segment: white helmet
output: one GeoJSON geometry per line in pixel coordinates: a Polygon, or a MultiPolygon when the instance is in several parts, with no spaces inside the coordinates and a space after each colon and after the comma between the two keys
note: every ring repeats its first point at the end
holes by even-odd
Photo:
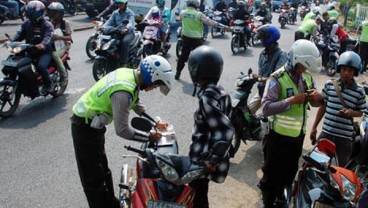
{"type": "Polygon", "coordinates": [[[333,3],[329,3],[327,7],[327,11],[334,10],[335,9],[335,5],[333,3]]]}
{"type": "Polygon", "coordinates": [[[323,14],[322,13],[322,11],[320,7],[314,7],[312,11],[315,15],[323,14]]]}
{"type": "Polygon", "coordinates": [[[303,39],[301,39],[296,41],[292,44],[291,48],[288,53],[288,65],[293,69],[295,68],[296,64],[300,64],[307,68],[309,70],[315,72],[320,72],[322,60],[321,61],[320,53],[317,47],[310,41],[303,39]]]}
{"type": "Polygon", "coordinates": [[[148,56],[141,61],[140,65],[140,69],[144,84],[144,88],[150,86],[154,84],[159,84],[160,86],[160,91],[165,95],[167,95],[172,88],[172,85],[174,78],[171,66],[168,61],[164,58],[160,56],[156,55],[150,55],[152,56],[148,56]]]}
{"type": "Polygon", "coordinates": [[[201,3],[197,0],[187,0],[186,3],[187,7],[193,7],[198,8],[200,4],[201,3]]]}

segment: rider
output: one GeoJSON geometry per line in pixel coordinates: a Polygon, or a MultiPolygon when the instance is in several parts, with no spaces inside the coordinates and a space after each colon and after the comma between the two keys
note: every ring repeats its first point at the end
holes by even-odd
{"type": "Polygon", "coordinates": [[[338,19],[339,15],[340,15],[339,13],[335,8],[334,4],[332,3],[330,3],[327,8],[327,10],[329,17],[333,17],[337,19],[338,19]]]}
{"type": "Polygon", "coordinates": [[[329,34],[331,38],[337,37],[340,42],[340,49],[339,54],[341,54],[346,51],[347,45],[348,40],[349,38],[347,34],[344,30],[342,26],[339,24],[338,23],[336,18],[332,17],[331,16],[327,22],[327,25],[329,29],[330,34],[329,34]]]}
{"type": "Polygon", "coordinates": [[[155,18],[161,19],[162,23],[160,29],[160,33],[161,45],[161,49],[163,49],[166,44],[166,31],[168,27],[171,14],[170,10],[166,7],[165,6],[165,0],[156,0],[156,6],[152,7],[148,12],[144,18],[143,21],[147,21],[149,19],[153,19],[151,18],[157,19],[155,18]]]}
{"type": "Polygon", "coordinates": [[[303,142],[306,130],[307,118],[307,110],[310,105],[315,107],[319,106],[323,99],[321,94],[315,88],[315,83],[311,74],[306,70],[316,71],[320,71],[320,60],[318,48],[311,42],[307,40],[298,40],[292,44],[291,48],[288,53],[288,59],[287,64],[273,73],[267,82],[262,102],[261,108],[264,116],[268,116],[270,128],[269,134],[265,136],[263,146],[264,164],[262,168],[263,175],[258,186],[262,192],[264,208],[285,207],[286,201],[284,197],[284,188],[291,187],[294,178],[298,170],[298,163],[303,147],[303,142]]]}
{"type": "Polygon", "coordinates": [[[220,0],[220,2],[215,5],[215,10],[223,12],[226,12],[228,8],[228,7],[225,2],[225,0],[220,0]]]}
{"type": "MultiPolygon", "coordinates": [[[[223,58],[219,52],[208,46],[203,45],[193,50],[189,58],[188,63],[190,75],[193,83],[200,88],[197,94],[199,101],[199,105],[194,114],[194,127],[192,133],[192,141],[190,148],[189,157],[194,161],[199,161],[205,153],[211,152],[216,145],[220,144],[225,147],[230,147],[231,141],[234,134],[234,128],[229,118],[232,109],[230,96],[224,90],[222,86],[218,85],[223,69],[223,58]]],[[[193,207],[198,208],[209,208],[208,195],[209,181],[211,180],[217,183],[223,183],[226,178],[229,168],[229,154],[227,152],[220,155],[209,154],[205,163],[207,172],[206,177],[199,179],[193,180],[189,185],[195,189],[195,195],[193,201],[193,207]]]]}
{"type": "Polygon", "coordinates": [[[269,13],[267,9],[267,4],[264,2],[262,2],[259,10],[257,11],[255,16],[259,16],[263,17],[262,23],[265,24],[267,24],[269,21],[269,13]]]}
{"type": "MultiPolygon", "coordinates": [[[[262,45],[265,49],[260,53],[258,63],[258,73],[252,73],[253,77],[257,77],[268,78],[275,71],[281,67],[286,63],[287,59],[287,54],[279,46],[278,41],[281,35],[279,30],[276,26],[272,25],[264,25],[257,29],[257,36],[259,40],[261,40],[262,45]]],[[[261,107],[261,98],[262,98],[265,86],[265,83],[259,83],[257,87],[258,87],[258,91],[249,102],[248,106],[251,113],[256,115],[257,110],[261,107]]]]}
{"type": "Polygon", "coordinates": [[[33,44],[37,50],[37,53],[32,53],[29,55],[33,58],[37,58],[37,70],[40,72],[44,86],[42,94],[44,94],[53,92],[53,89],[51,87],[51,82],[50,77],[48,71],[48,67],[50,64],[52,57],[52,39],[53,27],[51,23],[44,18],[46,8],[42,2],[35,0],[28,3],[26,7],[26,15],[28,19],[23,23],[22,23],[20,31],[18,31],[14,38],[10,41],[21,41],[25,40],[26,43],[33,44]]]}
{"type": "Polygon", "coordinates": [[[359,31],[360,35],[359,42],[360,40],[359,47],[359,54],[362,60],[363,71],[365,71],[368,63],[368,20],[363,20],[365,21],[362,21],[360,26],[359,27],[358,31],[359,31]]]}
{"type": "Polygon", "coordinates": [[[310,19],[307,21],[302,23],[295,32],[295,41],[301,39],[305,39],[310,40],[312,36],[316,41],[318,38],[317,34],[318,32],[318,28],[323,22],[323,20],[321,16],[319,14],[316,18],[316,20],[312,19],[310,19]]]}
{"type": "Polygon", "coordinates": [[[238,9],[238,4],[237,0],[232,0],[231,4],[230,2],[228,6],[229,8],[238,9]]]}
{"type": "MultiPolygon", "coordinates": [[[[234,19],[236,20],[237,19],[246,21],[247,20],[250,18],[250,14],[248,10],[247,9],[247,4],[242,0],[240,1],[237,2],[238,11],[237,9],[234,15],[234,19]]],[[[244,29],[244,34],[247,38],[248,42],[251,38],[250,31],[250,27],[245,23],[244,22],[245,31],[244,29]]],[[[250,45],[249,42],[248,45],[250,45]]]]}
{"type": "Polygon", "coordinates": [[[85,194],[87,198],[89,206],[95,208],[120,208],[119,200],[115,198],[114,194],[112,174],[108,166],[107,158],[104,147],[105,139],[106,125],[114,122],[115,133],[119,136],[126,139],[140,142],[155,141],[161,137],[160,133],[153,131],[148,135],[139,132],[130,127],[129,122],[129,118],[130,110],[134,110],[139,116],[143,116],[156,123],[156,127],[164,131],[168,125],[167,122],[157,121],[147,114],[146,110],[139,98],[139,90],[148,92],[158,87],[163,94],[167,95],[172,88],[173,78],[171,67],[167,60],[160,56],[156,55],[151,55],[143,59],[137,69],[119,68],[105,76],[91,87],[75,104],[72,109],[73,113],[71,120],[71,128],[75,152],[79,174],[85,194]]]}
{"type": "Polygon", "coordinates": [[[115,2],[118,6],[119,8],[113,12],[113,13],[106,23],[104,25],[104,33],[108,34],[114,31],[119,30],[120,34],[124,35],[121,42],[120,47],[120,53],[121,57],[120,60],[122,63],[123,68],[128,66],[129,45],[131,41],[132,42],[134,38],[135,22],[135,15],[133,11],[128,8],[127,9],[128,0],[115,0],[115,2]],[[129,21],[126,25],[124,20],[128,20],[129,21]]]}
{"type": "MultiPolygon", "coordinates": [[[[280,7],[280,11],[282,9],[286,10],[286,14],[287,12],[288,14],[290,7],[288,3],[288,0],[284,0],[282,5],[280,7]]],[[[281,16],[280,14],[278,21],[280,22],[281,18],[281,16]]]]}
{"type": "Polygon", "coordinates": [[[261,0],[255,0],[254,2],[254,6],[252,12],[254,13],[258,12],[258,11],[260,8],[261,4],[261,0]]]}
{"type": "Polygon", "coordinates": [[[60,74],[60,82],[62,86],[66,85],[68,78],[68,74],[62,61],[61,58],[70,48],[72,41],[72,35],[71,37],[72,30],[69,22],[63,19],[64,13],[64,7],[61,3],[53,2],[48,7],[48,13],[50,20],[54,27],[53,39],[54,43],[55,51],[53,51],[52,56],[56,64],[57,69],[60,74]]]}
{"type": "Polygon", "coordinates": [[[361,59],[357,53],[350,51],[342,53],[337,63],[337,70],[340,74],[340,77],[336,79],[332,79],[327,81],[322,91],[324,99],[323,105],[319,108],[310,135],[310,139],[315,142],[316,138],[318,125],[324,116],[324,123],[323,121],[322,131],[317,139],[326,138],[335,143],[339,166],[344,167],[348,161],[352,148],[352,143],[354,139],[353,131],[354,129],[353,117],[361,117],[366,109],[365,93],[364,88],[356,83],[354,76],[358,77],[361,70],[361,59]],[[334,85],[340,88],[341,96],[344,101],[341,101],[334,85]]]}
{"type": "Polygon", "coordinates": [[[198,0],[186,0],[187,7],[188,8],[182,11],[179,18],[181,19],[182,23],[182,36],[183,44],[182,53],[178,60],[178,62],[176,70],[175,79],[178,80],[185,65],[186,60],[187,61],[191,51],[197,47],[203,44],[203,25],[206,24],[216,27],[225,28],[225,30],[228,30],[228,26],[223,25],[217,22],[212,20],[196,9],[200,6],[198,0]]]}

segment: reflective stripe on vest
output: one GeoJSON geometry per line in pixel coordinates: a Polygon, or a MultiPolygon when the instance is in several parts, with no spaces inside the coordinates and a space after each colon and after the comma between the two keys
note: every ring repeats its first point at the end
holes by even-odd
{"type": "Polygon", "coordinates": [[[362,23],[362,31],[360,36],[360,40],[361,42],[365,42],[368,43],[368,20],[364,21],[362,23]]]}
{"type": "Polygon", "coordinates": [[[198,38],[198,39],[203,37],[203,29],[204,27],[201,18],[203,14],[200,12],[193,9],[185,9],[181,14],[183,28],[182,26],[182,32],[184,36],[191,38],[198,38]]]}
{"type": "MultiPolygon", "coordinates": [[[[292,137],[298,137],[301,133],[305,133],[306,129],[306,117],[307,119],[306,113],[308,105],[294,104],[289,108],[291,109],[275,115],[270,117],[272,123],[272,127],[275,132],[282,135],[292,137]]],[[[277,74],[282,73],[282,75],[277,78],[277,80],[281,87],[280,95],[279,96],[279,100],[283,100],[291,96],[293,96],[299,93],[297,87],[287,72],[286,72],[284,66],[272,74],[277,74]]],[[[307,72],[302,75],[306,81],[307,88],[311,90],[312,84],[312,79],[311,75],[307,72]]]]}
{"type": "Polygon", "coordinates": [[[129,107],[130,109],[134,108],[136,103],[138,99],[138,92],[139,94],[138,86],[136,82],[133,69],[121,68],[111,72],[100,80],[83,95],[77,102],[73,107],[73,113],[78,116],[84,118],[92,118],[97,115],[105,113],[110,116],[112,121],[112,115],[111,96],[114,92],[119,91],[124,91],[129,93],[132,97],[132,101],[129,107]]]}

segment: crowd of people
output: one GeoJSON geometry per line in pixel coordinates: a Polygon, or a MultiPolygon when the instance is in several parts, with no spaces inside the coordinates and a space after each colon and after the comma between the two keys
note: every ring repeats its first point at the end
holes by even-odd
{"type": "MultiPolygon", "coordinates": [[[[317,6],[307,15],[295,33],[295,41],[289,49],[285,50],[279,47],[280,31],[275,25],[265,24],[257,30],[257,35],[264,49],[259,55],[258,67],[259,71],[251,76],[267,78],[267,82],[258,84],[258,91],[250,101],[249,106],[251,113],[268,117],[270,130],[263,140],[264,163],[262,169],[263,175],[258,185],[261,191],[264,208],[283,207],[286,202],[283,196],[283,189],[291,185],[298,169],[298,164],[306,134],[307,114],[309,106],[318,107],[318,112],[309,135],[312,141],[327,138],[335,143],[339,165],[345,166],[351,151],[354,125],[352,119],[362,116],[366,109],[365,90],[353,79],[365,70],[367,65],[368,21],[362,21],[359,54],[346,50],[347,35],[337,20],[339,13],[332,4],[324,13],[317,6]],[[340,56],[337,63],[338,78],[328,80],[322,89],[317,89],[313,75],[321,70],[322,61],[319,49],[311,39],[318,39],[320,35],[324,35],[337,38],[341,45],[340,56]],[[317,127],[324,117],[322,130],[318,136],[317,127]],[[339,99],[339,90],[343,100],[339,99]]],[[[135,70],[127,68],[128,45],[134,36],[134,12],[128,8],[128,0],[115,0],[118,9],[114,11],[104,26],[105,31],[118,29],[123,35],[120,60],[122,67],[108,74],[92,86],[75,104],[72,109],[71,128],[78,169],[83,188],[90,208],[121,207],[114,193],[112,175],[108,165],[104,144],[105,140],[106,125],[113,123],[117,135],[128,140],[142,142],[159,140],[168,123],[152,118],[139,98],[139,91],[150,91],[158,87],[163,94],[167,95],[172,88],[173,83],[180,78],[187,61],[189,74],[194,84],[194,95],[198,97],[198,107],[195,111],[193,128],[189,156],[192,160],[198,160],[202,154],[208,152],[218,141],[226,141],[229,147],[235,131],[230,119],[230,114],[232,109],[230,96],[223,87],[218,84],[222,74],[224,61],[220,52],[211,47],[203,45],[203,34],[204,26],[220,27],[228,30],[229,26],[213,21],[200,11],[204,1],[186,0],[187,8],[181,11],[183,49],[175,71],[165,58],[157,55],[146,56],[135,70]],[[147,135],[137,131],[129,125],[129,116],[131,110],[155,123],[158,131],[152,131],[147,135]]],[[[50,79],[46,70],[53,58],[63,81],[69,79],[60,58],[70,48],[72,41],[70,22],[63,20],[64,8],[60,3],[51,3],[47,8],[39,1],[32,1],[27,4],[26,11],[28,20],[23,23],[20,30],[11,41],[24,41],[34,44],[39,51],[37,67],[43,78],[46,92],[50,87],[50,79]],[[49,21],[43,16],[48,8],[49,21]]],[[[209,208],[208,187],[210,181],[221,183],[225,181],[230,164],[228,154],[223,154],[206,163],[206,177],[192,181],[189,185],[195,188],[194,207],[209,208]]],[[[165,6],[165,0],[157,0],[156,5],[146,15],[145,20],[159,15],[166,20],[160,31],[163,44],[165,44],[165,33],[170,12],[165,6]]],[[[234,15],[243,18],[249,15],[248,4],[240,0],[234,0],[228,5],[222,0],[215,6],[215,10],[224,11],[231,7],[240,11],[234,15]]],[[[262,1],[256,0],[253,12],[266,17],[270,16],[270,1],[262,1]]],[[[288,7],[286,0],[283,7],[288,7]]]]}

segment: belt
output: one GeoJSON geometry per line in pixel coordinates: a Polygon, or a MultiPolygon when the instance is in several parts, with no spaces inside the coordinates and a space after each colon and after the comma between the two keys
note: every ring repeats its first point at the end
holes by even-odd
{"type": "Polygon", "coordinates": [[[92,121],[93,120],[88,118],[88,119],[81,117],[79,117],[74,114],[73,114],[71,118],[70,119],[73,124],[83,126],[90,126],[90,124],[92,121]],[[87,120],[87,124],[86,122],[87,120]]]}

